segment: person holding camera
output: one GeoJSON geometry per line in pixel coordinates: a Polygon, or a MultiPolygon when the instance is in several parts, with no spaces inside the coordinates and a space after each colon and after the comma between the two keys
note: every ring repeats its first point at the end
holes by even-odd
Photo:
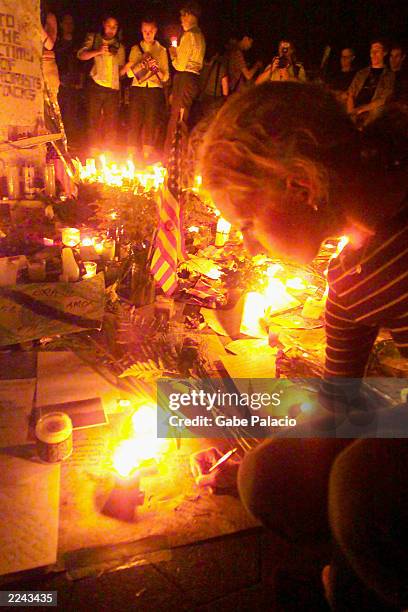
{"type": "Polygon", "coordinates": [[[271,63],[267,66],[265,70],[257,79],[255,84],[258,85],[265,82],[272,81],[295,81],[306,82],[306,74],[303,65],[299,62],[296,61],[296,53],[294,45],[291,41],[285,40],[281,40],[278,49],[278,55],[274,57],[271,63]]]}
{"type": "Polygon", "coordinates": [[[101,32],[96,33],[89,33],[82,47],[77,54],[78,59],[84,61],[94,60],[90,73],[90,80],[88,88],[88,119],[89,123],[88,130],[90,143],[95,140],[95,130],[99,136],[100,141],[111,146],[116,143],[120,96],[119,74],[122,67],[125,63],[125,50],[119,39],[119,23],[115,17],[109,15],[103,20],[101,32]]]}
{"type": "Polygon", "coordinates": [[[133,79],[130,91],[130,124],[129,145],[141,153],[145,160],[151,159],[159,143],[159,138],[162,131],[161,126],[165,111],[165,101],[163,89],[163,84],[169,80],[169,69],[167,51],[156,39],[158,27],[154,19],[144,19],[141,24],[142,41],[131,48],[128,63],[121,69],[121,75],[127,74],[128,77],[133,79]]]}

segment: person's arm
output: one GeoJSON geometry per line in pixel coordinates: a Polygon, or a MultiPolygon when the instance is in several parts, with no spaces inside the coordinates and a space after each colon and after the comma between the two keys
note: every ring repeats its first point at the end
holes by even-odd
{"type": "Polygon", "coordinates": [[[262,62],[256,61],[252,68],[248,68],[243,55],[241,51],[237,55],[237,62],[241,71],[241,73],[247,81],[251,80],[254,76],[257,71],[262,67],[262,62]]]}
{"type": "Polygon", "coordinates": [[[94,44],[95,34],[92,33],[87,35],[86,39],[82,48],[77,52],[77,58],[82,61],[87,61],[96,57],[100,55],[108,54],[109,52],[108,45],[103,45],[100,49],[96,50],[92,50],[93,44],[94,44]]]}
{"type": "Polygon", "coordinates": [[[160,79],[163,83],[167,82],[169,79],[169,71],[168,58],[166,49],[162,47],[160,50],[160,52],[158,64],[158,75],[160,79]]]}
{"type": "Polygon", "coordinates": [[[359,71],[353,79],[348,90],[347,95],[347,99],[346,108],[348,114],[354,114],[355,110],[355,100],[361,88],[361,86],[365,79],[362,76],[359,71]]]}
{"type": "Polygon", "coordinates": [[[190,58],[193,46],[193,34],[189,32],[185,32],[182,37],[179,45],[177,49],[173,49],[174,58],[172,58],[172,63],[174,68],[178,71],[182,72],[186,70],[187,65],[190,58]]]}
{"type": "Polygon", "coordinates": [[[142,55],[138,45],[134,45],[131,49],[129,56],[128,62],[124,65],[121,71],[121,77],[125,74],[130,78],[135,78],[135,72],[137,73],[141,67],[142,55]]]}
{"type": "Polygon", "coordinates": [[[389,73],[384,77],[384,81],[378,84],[376,92],[374,95],[374,99],[369,103],[359,107],[356,110],[356,114],[373,111],[383,107],[386,103],[392,96],[394,87],[395,78],[393,73],[389,73]]]}
{"type": "Polygon", "coordinates": [[[262,84],[262,83],[270,81],[271,77],[272,70],[272,66],[273,65],[269,64],[264,71],[257,78],[255,82],[256,85],[262,84]]]}
{"type": "Polygon", "coordinates": [[[58,29],[56,17],[53,13],[48,13],[46,17],[46,21],[45,25],[43,29],[43,46],[48,50],[53,50],[57,37],[58,29]]]}

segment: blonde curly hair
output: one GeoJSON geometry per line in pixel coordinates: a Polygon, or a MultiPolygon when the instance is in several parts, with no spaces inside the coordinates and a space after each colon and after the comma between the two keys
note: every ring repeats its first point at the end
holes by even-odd
{"type": "Polygon", "coordinates": [[[200,152],[200,166],[204,186],[211,194],[224,193],[242,217],[251,217],[255,211],[253,205],[270,208],[287,213],[289,200],[275,198],[276,193],[290,192],[288,188],[295,185],[298,191],[303,189],[308,204],[315,210],[329,202],[330,173],[346,160],[358,159],[358,134],[344,111],[330,93],[315,85],[292,82],[270,82],[250,89],[241,94],[234,95],[217,114],[206,135],[200,152]]]}

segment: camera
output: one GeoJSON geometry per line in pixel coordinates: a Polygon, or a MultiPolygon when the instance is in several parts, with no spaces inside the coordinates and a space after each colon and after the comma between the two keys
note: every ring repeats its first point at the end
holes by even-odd
{"type": "Polygon", "coordinates": [[[278,68],[280,69],[284,69],[288,67],[290,63],[290,62],[289,58],[285,55],[281,55],[280,57],[279,55],[278,68]]]}
{"type": "Polygon", "coordinates": [[[278,59],[278,68],[280,69],[284,69],[288,67],[290,63],[289,54],[289,46],[283,46],[281,49],[281,54],[278,59]]]}

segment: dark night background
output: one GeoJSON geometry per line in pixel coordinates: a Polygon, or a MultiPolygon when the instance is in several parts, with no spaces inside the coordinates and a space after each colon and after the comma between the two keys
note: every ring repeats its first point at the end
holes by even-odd
{"type": "MultiPolygon", "coordinates": [[[[201,25],[210,48],[225,42],[234,29],[245,28],[254,33],[255,43],[251,56],[267,60],[272,56],[279,40],[283,37],[294,39],[298,52],[298,58],[305,63],[306,68],[316,67],[320,62],[325,45],[329,44],[336,50],[343,46],[350,45],[356,49],[359,64],[368,65],[368,46],[371,39],[379,36],[391,40],[397,39],[406,42],[406,26],[408,22],[408,3],[397,0],[288,0],[284,1],[266,0],[201,0],[202,13],[201,25]]],[[[138,31],[139,19],[146,14],[156,16],[161,26],[161,38],[165,41],[165,34],[178,25],[178,8],[181,4],[175,0],[131,0],[115,2],[104,0],[50,0],[50,7],[60,15],[63,11],[70,12],[75,18],[80,35],[98,26],[102,13],[110,10],[120,18],[125,43],[134,44],[138,31]]]]}

